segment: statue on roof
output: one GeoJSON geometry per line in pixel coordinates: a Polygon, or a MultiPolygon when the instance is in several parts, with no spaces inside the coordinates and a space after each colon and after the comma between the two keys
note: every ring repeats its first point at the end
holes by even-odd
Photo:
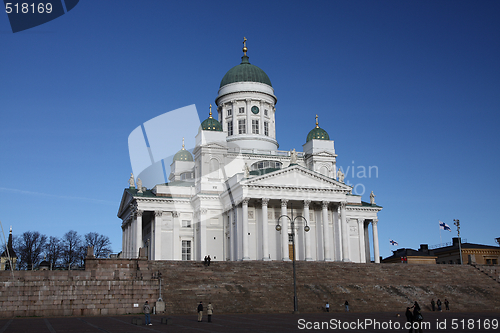
{"type": "Polygon", "coordinates": [[[371,191],[370,198],[370,203],[373,205],[375,205],[375,196],[373,192],[374,191],[371,191]]]}
{"type": "Polygon", "coordinates": [[[295,147],[290,154],[291,158],[290,160],[290,164],[296,164],[297,162],[297,153],[295,149],[295,147]]]}
{"type": "Polygon", "coordinates": [[[243,169],[245,177],[245,178],[249,178],[250,169],[249,168],[247,164],[245,162],[243,169]]]}
{"type": "Polygon", "coordinates": [[[339,168],[337,172],[338,181],[344,183],[344,176],[345,178],[344,174],[340,168],[339,168]]]}
{"type": "Polygon", "coordinates": [[[131,175],[129,179],[129,187],[131,188],[135,188],[135,185],[133,173],[131,173],[131,175]]]}
{"type": "Polygon", "coordinates": [[[142,186],[142,181],[139,177],[137,180],[138,193],[143,193],[142,186]]]}

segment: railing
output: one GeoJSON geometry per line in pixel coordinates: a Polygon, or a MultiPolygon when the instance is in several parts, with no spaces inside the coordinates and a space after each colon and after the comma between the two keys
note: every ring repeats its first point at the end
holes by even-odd
{"type": "MultiPolygon", "coordinates": [[[[438,244],[427,247],[430,249],[436,249],[436,248],[452,246],[453,244],[453,242],[448,242],[446,243],[438,244]]],[[[462,239],[461,241],[462,245],[463,243],[467,243],[467,239],[462,239]]]]}
{"type": "MultiPolygon", "coordinates": [[[[287,157],[291,155],[291,151],[268,150],[251,149],[247,148],[242,148],[234,147],[232,148],[228,148],[228,152],[231,153],[252,154],[266,155],[283,156],[287,156],[287,157]]],[[[301,157],[300,158],[304,157],[304,152],[297,152],[297,157],[301,157]]]]}

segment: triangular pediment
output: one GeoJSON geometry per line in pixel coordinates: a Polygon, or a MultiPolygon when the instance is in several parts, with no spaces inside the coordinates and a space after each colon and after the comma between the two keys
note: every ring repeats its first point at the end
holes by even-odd
{"type": "Polygon", "coordinates": [[[133,196],[125,189],[121,200],[119,209],[117,215],[119,217],[126,211],[129,206],[130,202],[133,200],[133,196]]]}
{"type": "Polygon", "coordinates": [[[330,178],[318,173],[297,165],[292,166],[263,175],[248,179],[245,183],[250,186],[255,185],[290,186],[308,188],[320,188],[341,190],[350,193],[352,189],[351,187],[334,179],[330,178]]]}

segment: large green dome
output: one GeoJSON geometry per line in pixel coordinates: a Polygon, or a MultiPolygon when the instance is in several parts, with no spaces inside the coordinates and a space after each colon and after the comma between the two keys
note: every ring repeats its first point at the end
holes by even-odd
{"type": "Polygon", "coordinates": [[[193,157],[191,153],[183,147],[183,148],[174,155],[173,160],[174,161],[193,161],[193,157]]]}
{"type": "Polygon", "coordinates": [[[242,58],[242,62],[238,65],[229,70],[224,76],[220,84],[220,88],[226,85],[237,82],[257,82],[266,84],[272,87],[271,81],[265,72],[257,66],[250,64],[248,60],[250,58],[245,55],[242,58]]]}

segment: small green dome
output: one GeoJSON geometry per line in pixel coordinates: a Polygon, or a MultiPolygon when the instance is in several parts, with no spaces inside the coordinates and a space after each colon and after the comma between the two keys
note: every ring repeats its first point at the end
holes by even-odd
{"type": "Polygon", "coordinates": [[[313,139],[320,140],[330,140],[328,133],[325,130],[318,127],[311,130],[307,136],[307,138],[306,142],[307,142],[313,139]]]}
{"type": "Polygon", "coordinates": [[[309,132],[307,136],[306,142],[307,142],[314,139],[317,140],[330,140],[328,133],[323,129],[319,127],[318,121],[318,117],[316,114],[316,127],[309,132]]]}
{"type": "Polygon", "coordinates": [[[200,127],[202,130],[217,131],[222,131],[222,126],[219,121],[215,119],[210,116],[210,117],[205,120],[202,122],[200,127]]]}
{"type": "Polygon", "coordinates": [[[248,58],[245,54],[242,58],[242,62],[238,65],[229,70],[224,76],[220,84],[220,88],[226,85],[237,82],[257,82],[266,84],[272,87],[271,81],[268,76],[263,70],[256,66],[249,63],[248,58]]]}
{"type": "Polygon", "coordinates": [[[174,155],[173,160],[174,161],[194,161],[191,153],[183,147],[183,148],[174,155]]]}

